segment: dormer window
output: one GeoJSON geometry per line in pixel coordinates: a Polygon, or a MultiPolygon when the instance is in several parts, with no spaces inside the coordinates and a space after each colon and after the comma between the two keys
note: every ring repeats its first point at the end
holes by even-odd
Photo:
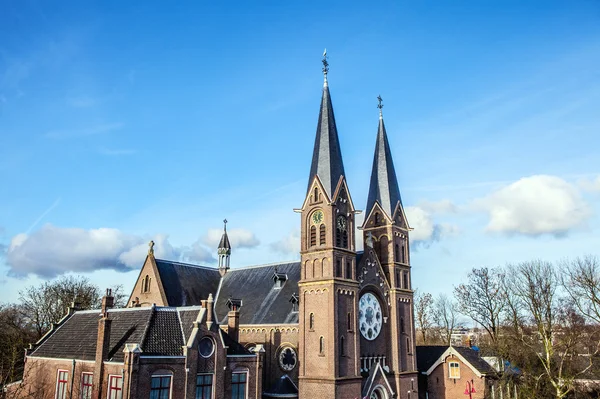
{"type": "Polygon", "coordinates": [[[273,275],[272,279],[274,283],[274,289],[281,289],[284,285],[288,278],[286,273],[280,273],[276,271],[273,275]]]}
{"type": "Polygon", "coordinates": [[[292,312],[298,312],[299,297],[298,296],[295,292],[291,297],[289,301],[292,305],[292,312]]]}

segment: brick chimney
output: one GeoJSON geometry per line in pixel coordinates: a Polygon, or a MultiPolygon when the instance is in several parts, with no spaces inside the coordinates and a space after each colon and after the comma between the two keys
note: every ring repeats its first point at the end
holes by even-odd
{"type": "Polygon", "coordinates": [[[211,292],[206,303],[207,314],[206,319],[206,323],[209,330],[211,329],[213,322],[214,302],[213,296],[211,292]]]}
{"type": "Polygon", "coordinates": [[[107,289],[106,294],[102,299],[100,318],[98,322],[98,327],[96,347],[94,375],[93,380],[93,398],[101,398],[105,396],[105,392],[103,392],[103,383],[102,378],[104,374],[104,361],[108,360],[108,356],[110,348],[110,336],[112,320],[109,319],[108,310],[110,308],[114,305],[114,299],[111,289],[107,289]]]}
{"type": "Polygon", "coordinates": [[[228,306],[230,310],[228,313],[228,333],[237,343],[239,340],[239,309],[243,302],[239,299],[229,298],[227,302],[227,306],[228,306]]]}

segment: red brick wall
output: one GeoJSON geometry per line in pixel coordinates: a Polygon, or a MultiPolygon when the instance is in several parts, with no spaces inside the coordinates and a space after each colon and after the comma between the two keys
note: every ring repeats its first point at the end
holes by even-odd
{"type": "Polygon", "coordinates": [[[472,399],[483,399],[485,396],[485,378],[479,377],[466,365],[452,354],[445,362],[441,364],[428,376],[427,383],[427,388],[430,399],[464,399],[469,397],[465,392],[467,382],[472,380],[476,393],[472,393],[472,399]],[[449,362],[458,362],[460,366],[460,379],[453,379],[449,378],[449,362]]]}

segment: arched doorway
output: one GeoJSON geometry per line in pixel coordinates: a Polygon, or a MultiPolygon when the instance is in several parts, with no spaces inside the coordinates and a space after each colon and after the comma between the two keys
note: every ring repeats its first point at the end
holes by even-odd
{"type": "Polygon", "coordinates": [[[388,396],[386,392],[383,388],[382,386],[377,386],[372,392],[369,398],[370,399],[388,399],[388,396]]]}

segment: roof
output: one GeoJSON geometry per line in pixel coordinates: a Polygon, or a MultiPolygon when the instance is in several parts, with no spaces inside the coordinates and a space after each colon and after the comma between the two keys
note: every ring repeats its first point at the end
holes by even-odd
{"type": "Polygon", "coordinates": [[[491,365],[481,358],[479,352],[473,349],[465,347],[441,346],[417,346],[417,368],[419,372],[425,373],[439,362],[443,361],[442,357],[446,357],[453,353],[458,355],[465,362],[480,374],[494,374],[495,371],[491,365]]]}
{"type": "Polygon", "coordinates": [[[293,306],[289,301],[293,294],[298,294],[298,282],[300,278],[300,262],[288,262],[243,268],[231,269],[224,275],[219,293],[216,299],[215,310],[220,323],[226,319],[229,309],[226,304],[229,297],[241,299],[242,303],[240,310],[240,324],[277,324],[298,323],[298,313],[293,311],[293,306]],[[273,278],[275,272],[286,275],[287,279],[281,288],[277,288],[273,278]]]}
{"type": "Polygon", "coordinates": [[[315,175],[318,176],[328,196],[331,199],[341,176],[345,175],[335,119],[329,89],[327,85],[323,87],[323,90],[313,155],[307,191],[309,191],[315,175]]]}
{"type": "MultiPolygon", "coordinates": [[[[161,356],[183,356],[182,348],[191,334],[192,324],[203,309],[199,307],[174,308],[170,307],[143,307],[141,308],[113,309],[108,312],[111,323],[108,358],[111,361],[122,362],[125,344],[139,344],[144,355],[161,356]]],[[[30,356],[87,360],[95,360],[98,322],[100,318],[100,310],[91,311],[79,311],[66,318],[58,328],[52,331],[31,354],[30,356]]]]}
{"type": "Polygon", "coordinates": [[[284,375],[278,379],[267,391],[263,393],[263,397],[289,398],[298,398],[298,389],[288,375],[284,375]]]}
{"type": "Polygon", "coordinates": [[[218,269],[214,268],[183,263],[159,259],[156,259],[156,264],[167,300],[168,305],[174,307],[200,305],[202,299],[207,299],[210,293],[216,294],[221,276],[218,269]]]}
{"type": "Polygon", "coordinates": [[[398,203],[402,203],[398,184],[390,148],[384,123],[383,117],[380,117],[371,176],[369,191],[366,209],[367,214],[372,210],[376,200],[391,219],[398,203]]]}
{"type": "Polygon", "coordinates": [[[223,234],[219,243],[218,249],[225,249],[230,250],[231,248],[230,242],[228,238],[228,236],[226,230],[224,230],[223,234]]]}

